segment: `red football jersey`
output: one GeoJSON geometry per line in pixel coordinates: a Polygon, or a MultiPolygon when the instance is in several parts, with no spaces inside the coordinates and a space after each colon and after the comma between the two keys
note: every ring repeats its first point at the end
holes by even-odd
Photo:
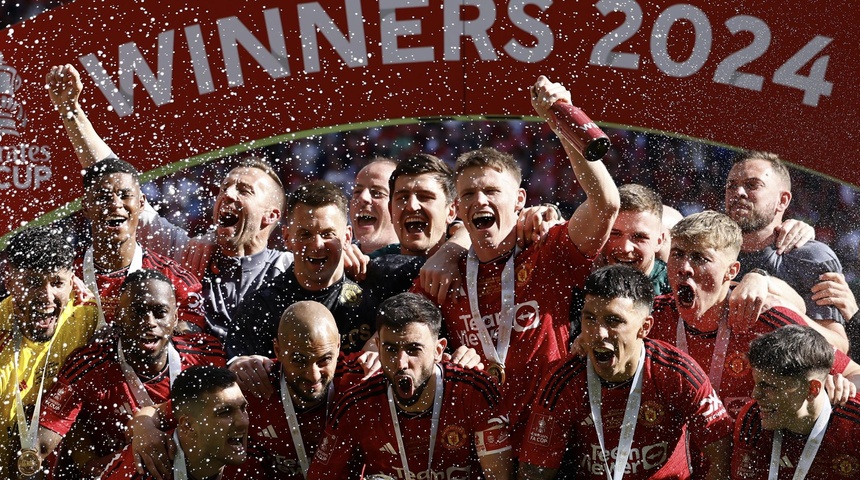
{"type": "MultiPolygon", "coordinates": [[[[694,444],[704,446],[731,435],[732,421],[701,368],[686,354],[663,342],[645,339],[645,358],[641,404],[624,480],[690,478],[685,436],[689,434],[694,444]]],[[[588,399],[586,358],[577,356],[555,367],[545,380],[532,410],[519,461],[542,467],[556,469],[560,467],[567,448],[572,449],[576,478],[607,479],[588,399]]],[[[601,410],[606,449],[614,454],[619,442],[620,432],[632,380],[619,385],[603,386],[601,410]]]]}
{"type": "MultiPolygon", "coordinates": [[[[498,428],[503,422],[498,415],[499,393],[494,381],[484,373],[443,363],[443,403],[441,408],[431,474],[427,471],[432,415],[430,410],[414,415],[398,411],[398,420],[412,478],[482,478],[478,455],[499,453],[511,449],[506,428],[498,428]]],[[[381,374],[348,391],[336,405],[326,428],[326,435],[316,453],[309,475],[309,480],[358,478],[362,472],[354,461],[364,462],[364,475],[382,474],[401,479],[405,478],[387,398],[388,380],[381,374]]]]}
{"type": "MultiPolygon", "coordinates": [[[[96,452],[100,457],[120,450],[125,443],[125,426],[139,408],[136,400],[125,380],[117,355],[117,339],[104,342],[94,342],[80,350],[67,360],[57,380],[45,396],[39,424],[64,437],[76,421],[84,423],[87,432],[95,432],[96,452]]],[[[182,369],[197,365],[211,365],[223,367],[226,363],[221,344],[214,338],[204,333],[173,337],[173,343],[180,356],[182,369]]],[[[166,367],[161,375],[142,383],[153,402],[158,403],[166,401],[169,395],[169,377],[166,367]]]]}
{"type": "MultiPolygon", "coordinates": [[[[152,480],[155,478],[147,473],[141,474],[137,473],[137,463],[132,452],[131,444],[128,444],[117,453],[108,464],[105,469],[99,477],[99,480],[152,480]]],[[[173,472],[169,472],[164,476],[164,480],[173,480],[174,477],[173,472]]],[[[173,435],[172,429],[168,434],[173,435]]]]}
{"type": "MultiPolygon", "coordinates": [[[[855,443],[860,436],[860,399],[855,396],[844,406],[834,406],[829,423],[820,447],[806,476],[806,480],[822,480],[853,479],[860,478],[860,450],[855,443]]],[[[732,464],[732,480],[767,480],[771,455],[773,432],[762,428],[759,408],[756,402],[752,401],[743,407],[735,425],[732,464]]],[[[784,431],[780,459],[778,480],[791,480],[808,437],[784,431]]]]}
{"type": "MultiPolygon", "coordinates": [[[[767,333],[786,325],[795,324],[807,326],[803,319],[791,310],[781,307],[776,307],[762,313],[748,332],[737,332],[732,330],[726,354],[722,378],[718,393],[730,414],[735,417],[743,406],[750,400],[754,384],[751,368],[746,357],[750,342],[761,334],[767,333]]],[[[679,316],[672,295],[657,297],[654,307],[654,324],[647,337],[675,345],[677,341],[677,324],[679,316]]],[[[687,329],[687,342],[690,356],[694,358],[705,372],[710,372],[712,357],[716,342],[716,334],[693,335],[687,329]]],[[[842,373],[850,361],[849,357],[836,349],[834,366],[831,373],[842,373]]]]}
{"type": "MultiPolygon", "coordinates": [[[[206,326],[201,284],[197,278],[174,261],[155,252],[143,248],[142,261],[142,268],[156,270],[168,277],[173,285],[177,302],[177,311],[178,319],[198,326],[202,331],[206,326]]],[[[128,268],[104,274],[96,272],[96,280],[99,290],[99,296],[105,316],[106,323],[112,324],[116,316],[119,304],[120,288],[128,273],[128,268]]]]}
{"type": "MultiPolygon", "coordinates": [[[[544,242],[527,247],[515,258],[515,318],[505,365],[506,381],[500,388],[502,396],[501,412],[509,416],[513,446],[516,454],[528,416],[524,411],[532,402],[541,379],[551,366],[567,357],[570,343],[570,312],[573,287],[581,288],[591,269],[593,261],[583,256],[569,238],[566,223],[552,228],[544,242]]],[[[453,349],[463,345],[474,348],[481,356],[486,366],[488,361],[483,351],[475,321],[472,317],[468,298],[464,291],[460,297],[449,301],[442,307],[448,339],[453,349]]],[[[493,339],[497,340],[499,315],[501,308],[501,275],[506,263],[502,261],[480,265],[478,276],[478,298],[482,319],[493,339]]],[[[417,280],[413,292],[424,293],[417,280]]],[[[465,260],[461,264],[461,275],[465,278],[465,260]]]]}
{"type": "MultiPolygon", "coordinates": [[[[276,362],[269,377],[276,390],[276,394],[268,398],[261,398],[252,394],[247,395],[249,420],[248,459],[241,467],[229,466],[225,468],[223,479],[264,479],[304,480],[280,395],[280,363],[276,362]]],[[[333,409],[335,404],[349,388],[358,384],[365,374],[361,365],[356,359],[361,353],[355,353],[348,356],[341,354],[332,383],[332,397],[307,410],[296,412],[306,453],[311,460],[323,436],[328,413],[333,409]]]]}

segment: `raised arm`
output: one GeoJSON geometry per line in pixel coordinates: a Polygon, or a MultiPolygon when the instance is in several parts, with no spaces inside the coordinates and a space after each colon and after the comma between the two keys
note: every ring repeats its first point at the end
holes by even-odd
{"type": "MultiPolygon", "coordinates": [[[[587,200],[577,208],[570,220],[568,227],[569,237],[584,256],[593,257],[597,255],[608,238],[619,209],[620,201],[617,187],[602,161],[590,162],[585,160],[568,141],[559,136],[577,179],[587,196],[587,200]]],[[[545,76],[540,76],[531,92],[532,105],[540,117],[546,120],[550,119],[549,109],[557,101],[571,103],[570,92],[558,83],[552,83],[545,76]]],[[[558,135],[557,126],[551,120],[547,122],[558,135]]]]}
{"type": "Polygon", "coordinates": [[[46,76],[46,87],[50,98],[55,107],[60,113],[64,127],[82,167],[86,168],[114,153],[96,132],[80,105],[79,98],[83,88],[79,72],[69,64],[65,65],[52,67],[50,71],[46,76]]]}

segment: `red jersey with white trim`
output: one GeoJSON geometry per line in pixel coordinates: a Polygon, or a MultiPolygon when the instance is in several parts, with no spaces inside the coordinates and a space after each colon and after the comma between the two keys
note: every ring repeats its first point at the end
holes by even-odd
{"type": "MultiPolygon", "coordinates": [[[[93,433],[97,456],[104,456],[119,450],[125,443],[125,426],[140,407],[126,382],[117,355],[117,339],[112,337],[109,341],[92,343],[77,352],[66,361],[55,383],[45,394],[39,424],[64,437],[75,422],[84,422],[85,431],[93,433]]],[[[226,363],[221,344],[213,337],[202,333],[173,337],[173,343],[180,357],[182,370],[195,365],[211,365],[223,367],[226,363]]],[[[154,403],[165,402],[169,396],[169,384],[168,367],[149,381],[141,380],[148,394],[154,403]]]]}
{"type": "MultiPolygon", "coordinates": [[[[524,410],[532,403],[541,379],[551,366],[568,356],[570,337],[570,312],[573,287],[581,288],[592,267],[593,260],[584,257],[570,239],[566,223],[551,228],[544,242],[534,244],[522,251],[515,259],[515,318],[505,365],[506,382],[499,387],[502,395],[501,412],[509,416],[513,446],[516,455],[528,415],[524,410]]],[[[448,301],[442,308],[449,344],[454,348],[464,345],[475,349],[481,356],[484,364],[488,366],[488,358],[483,352],[476,321],[472,318],[468,296],[462,291],[460,297],[448,301]]],[[[499,314],[501,310],[501,276],[507,259],[480,265],[477,290],[482,320],[496,343],[498,335],[499,314]]],[[[417,279],[412,291],[426,296],[417,279]]],[[[464,260],[459,267],[462,278],[466,278],[464,260]]]]}
{"type": "MultiPolygon", "coordinates": [[[[176,295],[178,319],[197,326],[203,331],[206,326],[205,314],[202,293],[202,286],[197,278],[174,261],[155,252],[143,248],[142,253],[142,269],[158,270],[170,279],[176,295]]],[[[112,324],[118,312],[120,292],[120,288],[128,274],[128,267],[108,273],[95,272],[98,287],[100,300],[107,324],[112,324]]]]}
{"type": "MultiPolygon", "coordinates": [[[[227,466],[224,471],[223,480],[236,479],[265,479],[304,480],[280,395],[280,379],[281,365],[277,361],[268,377],[277,392],[267,399],[251,394],[247,395],[249,420],[248,443],[248,458],[242,466],[227,466]]],[[[302,440],[309,460],[313,458],[317,446],[322,439],[328,413],[349,388],[359,384],[364,375],[361,363],[356,360],[361,351],[347,356],[341,353],[332,383],[332,395],[319,404],[305,411],[297,411],[302,440]]]]}
{"type": "MultiPolygon", "coordinates": [[[[688,433],[694,444],[701,447],[730,436],[732,429],[732,421],[701,368],[688,356],[670,345],[646,338],[641,404],[624,480],[690,478],[686,438],[688,433]]],[[[531,413],[519,460],[539,467],[559,469],[567,448],[571,449],[575,471],[567,471],[576,478],[603,480],[607,478],[588,398],[586,357],[576,356],[555,367],[545,379],[531,413]]],[[[603,385],[601,407],[606,450],[615,456],[632,380],[618,385],[603,385]]],[[[615,464],[610,460],[609,469],[615,464]]]]}
{"type": "MultiPolygon", "coordinates": [[[[443,375],[443,402],[440,413],[432,466],[432,476],[428,470],[428,458],[430,445],[432,409],[414,415],[403,412],[397,412],[411,478],[473,479],[482,478],[478,457],[510,450],[509,436],[504,422],[498,415],[499,392],[494,381],[483,372],[459,367],[449,363],[442,363],[443,375]]],[[[406,479],[400,456],[387,398],[389,383],[384,375],[379,375],[349,390],[336,405],[326,428],[326,434],[315,455],[309,474],[309,480],[359,478],[362,473],[359,464],[364,463],[363,475],[382,474],[398,479],[406,479]]]]}
{"type": "MultiPolygon", "coordinates": [[[[786,325],[796,324],[807,327],[806,322],[794,312],[783,307],[775,307],[762,313],[747,332],[738,332],[732,329],[726,355],[721,383],[718,393],[730,414],[735,417],[743,406],[750,400],[754,384],[751,368],[746,356],[751,341],[762,334],[770,332],[786,325]]],[[[670,295],[663,295],[655,300],[653,315],[654,323],[648,337],[675,345],[677,341],[677,326],[679,315],[675,305],[674,298],[670,295]]],[[[710,372],[712,357],[716,342],[716,332],[700,334],[691,332],[687,327],[687,342],[690,356],[694,358],[705,372],[710,372]]],[[[835,360],[831,373],[842,373],[850,362],[850,357],[835,349],[835,360]]]]}
{"type": "MultiPolygon", "coordinates": [[[[806,480],[822,480],[855,479],[860,478],[860,449],[856,443],[860,435],[860,398],[854,396],[845,406],[834,406],[828,426],[818,451],[806,476],[806,480]]],[[[731,479],[736,480],[767,480],[771,455],[773,432],[762,428],[759,407],[754,400],[743,407],[735,423],[731,479]]],[[[778,476],[778,480],[791,480],[808,437],[784,430],[778,476]]]]}

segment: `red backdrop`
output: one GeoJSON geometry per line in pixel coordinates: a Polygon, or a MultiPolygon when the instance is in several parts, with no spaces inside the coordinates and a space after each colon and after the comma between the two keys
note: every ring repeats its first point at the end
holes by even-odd
{"type": "Polygon", "coordinates": [[[322,2],[218,2],[191,0],[179,8],[172,2],[79,0],[0,32],[0,143],[0,235],[62,206],[80,196],[79,169],[57,113],[53,111],[43,85],[49,66],[70,63],[83,73],[85,109],[98,130],[119,155],[145,172],[161,167],[180,169],[182,160],[202,161],[210,153],[256,141],[258,145],[316,128],[413,118],[480,115],[519,116],[532,114],[525,90],[540,73],[562,82],[574,92],[574,101],[596,121],[676,133],[733,146],[774,151],[795,164],[859,185],[860,169],[852,168],[860,146],[857,79],[860,44],[853,37],[860,14],[835,2],[800,1],[775,9],[766,2],[736,1],[726,3],[625,0],[576,1],[526,0],[329,0],[322,2]]]}

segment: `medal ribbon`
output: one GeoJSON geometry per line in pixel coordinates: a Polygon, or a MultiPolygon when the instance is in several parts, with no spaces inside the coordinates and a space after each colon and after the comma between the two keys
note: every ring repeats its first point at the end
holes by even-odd
{"type": "MultiPolygon", "coordinates": [[[[812,464],[821,444],[828,425],[832,410],[829,400],[825,406],[819,417],[814,424],[813,428],[806,442],[792,478],[794,480],[804,480],[812,464]]],[[[774,431],[768,480],[777,480],[779,471],[780,459],[783,433],[780,429],[774,431]]]]}
{"type": "Polygon", "coordinates": [[[611,453],[606,450],[604,439],[601,409],[601,382],[593,367],[590,357],[587,358],[587,370],[588,392],[592,417],[600,446],[606,474],[608,480],[621,480],[623,476],[631,449],[641,401],[643,380],[642,376],[645,360],[645,346],[641,345],[639,363],[635,372],[628,398],[619,439],[616,458],[613,472],[611,475],[607,460],[611,453]]]}
{"type": "MultiPolygon", "coordinates": [[[[715,392],[719,392],[724,369],[728,346],[730,341],[731,333],[727,323],[727,310],[725,310],[722,315],[719,323],[716,341],[712,355],[709,374],[709,378],[715,392]]],[[[689,351],[684,321],[679,317],[676,332],[677,336],[676,347],[689,355],[689,351]]]]}
{"type": "MultiPolygon", "coordinates": [[[[105,326],[106,322],[101,302],[99,290],[96,280],[92,246],[90,246],[85,253],[83,264],[84,281],[88,288],[93,292],[98,308],[98,312],[99,320],[97,328],[101,328],[105,326]]],[[[127,273],[132,273],[142,268],[142,249],[139,244],[135,244],[135,248],[132,260],[127,273]]]]}
{"type": "Polygon", "coordinates": [[[504,365],[509,347],[515,312],[515,282],[514,267],[515,259],[519,252],[519,247],[515,247],[514,251],[506,262],[501,278],[501,287],[502,291],[501,308],[498,324],[498,340],[496,346],[481,316],[478,299],[478,280],[479,262],[474,248],[470,248],[467,259],[466,272],[466,283],[471,315],[478,330],[478,334],[485,357],[490,361],[504,365]]]}
{"type": "Polygon", "coordinates": [[[178,435],[178,427],[174,431],[173,438],[176,448],[173,466],[173,472],[174,480],[188,480],[187,466],[185,459],[185,454],[181,446],[178,435]]]}
{"type": "MultiPolygon", "coordinates": [[[[297,416],[283,373],[280,374],[280,391],[283,406],[293,443],[302,472],[303,477],[307,478],[307,474],[309,467],[309,461],[306,449],[303,442],[297,416]]],[[[330,405],[334,390],[333,384],[329,384],[327,395],[326,420],[328,417],[328,406],[330,405]]]]}
{"type": "MultiPolygon", "coordinates": [[[[138,409],[147,406],[153,406],[154,403],[137,375],[125,359],[122,347],[121,341],[117,342],[117,350],[119,361],[121,367],[126,381],[138,405],[138,409]]],[[[175,379],[181,370],[181,358],[170,340],[167,344],[168,366],[168,372],[170,387],[172,388],[175,379]]]]}
{"type": "Polygon", "coordinates": [[[53,339],[49,343],[44,359],[43,373],[34,407],[32,420],[28,422],[24,408],[20,387],[20,380],[18,374],[19,360],[23,342],[23,334],[16,325],[13,332],[14,358],[13,372],[16,408],[16,417],[22,451],[29,450],[36,450],[42,397],[44,390],[44,382],[47,375],[47,370],[53,339]]]}
{"type": "MultiPolygon", "coordinates": [[[[439,418],[443,400],[443,390],[442,371],[440,365],[435,365],[435,380],[436,380],[434,400],[432,414],[429,453],[427,468],[428,471],[432,471],[432,463],[438,430],[439,418]]],[[[387,393],[389,408],[392,420],[402,466],[404,470],[404,478],[411,478],[406,452],[400,429],[397,413],[397,409],[394,398],[393,388],[390,384],[387,393]]]]}

